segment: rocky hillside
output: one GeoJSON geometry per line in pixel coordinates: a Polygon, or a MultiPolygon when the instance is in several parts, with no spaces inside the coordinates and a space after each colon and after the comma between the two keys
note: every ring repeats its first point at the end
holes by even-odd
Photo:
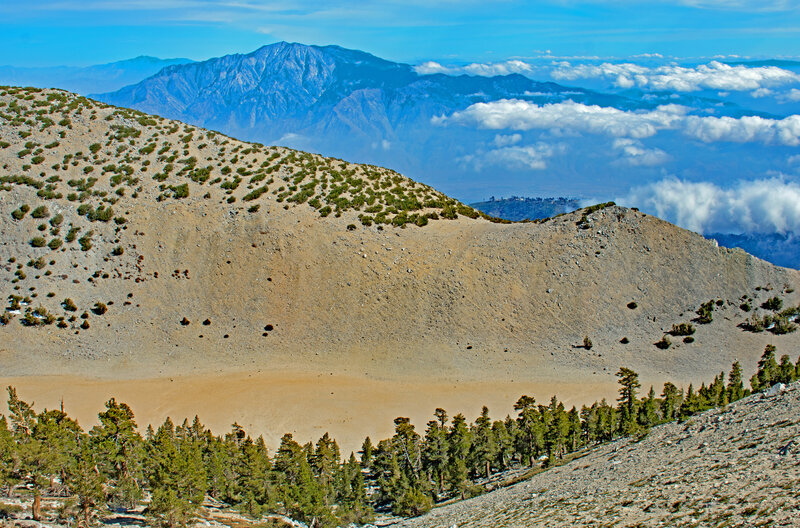
{"type": "Polygon", "coordinates": [[[586,526],[600,524],[607,526],[797,526],[797,512],[800,505],[800,445],[797,440],[800,433],[800,383],[789,386],[777,385],[767,393],[754,395],[722,409],[712,410],[687,421],[658,426],[641,440],[625,439],[601,446],[568,464],[545,472],[510,487],[465,501],[435,509],[427,515],[392,525],[409,528],[467,526],[473,527],[548,526],[586,526]]]}
{"type": "Polygon", "coordinates": [[[321,425],[350,447],[367,434],[386,434],[394,409],[422,421],[441,398],[452,406],[508,405],[522,392],[556,391],[577,404],[614,393],[614,372],[624,363],[651,383],[700,381],[728,368],[733,358],[754,363],[768,341],[790,355],[799,351],[795,333],[776,335],[791,320],[755,333],[736,327],[751,316],[776,312],[759,306],[769,298],[780,297],[784,309],[798,305],[798,274],[712,242],[653,217],[611,205],[581,210],[542,223],[508,224],[490,222],[469,207],[387,169],[238,141],[211,131],[102,104],[63,92],[2,88],[0,94],[0,295],[7,302],[0,327],[0,372],[42,404],[53,406],[62,398],[93,411],[78,418],[90,424],[97,405],[111,392],[132,403],[144,422],[203,410],[213,426],[216,408],[225,428],[234,408],[243,424],[274,439],[298,426],[302,435],[321,425]],[[690,323],[703,303],[711,315],[688,340],[674,336],[666,349],[655,346],[675,324],[690,323]],[[581,346],[587,336],[594,347],[581,346]]]}

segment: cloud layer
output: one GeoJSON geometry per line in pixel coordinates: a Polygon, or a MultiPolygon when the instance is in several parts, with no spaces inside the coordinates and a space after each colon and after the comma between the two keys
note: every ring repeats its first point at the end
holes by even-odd
{"type": "Polygon", "coordinates": [[[551,76],[556,79],[569,81],[598,78],[610,80],[618,87],[625,88],[636,87],[649,90],[667,90],[679,92],[690,92],[702,90],[733,91],[754,91],[767,88],[799,83],[800,75],[788,70],[773,66],[749,67],[742,65],[730,65],[714,61],[708,64],[691,67],[672,65],[650,67],[629,63],[616,64],[604,63],[599,65],[587,64],[572,65],[568,62],[561,62],[551,71],[551,76]]]}
{"type": "Polygon", "coordinates": [[[505,99],[486,103],[477,103],[448,117],[433,118],[435,124],[446,124],[450,123],[495,130],[506,129],[524,131],[536,129],[560,131],[583,132],[619,137],[645,138],[655,135],[658,130],[672,128],[683,119],[687,109],[676,105],[662,106],[655,110],[646,112],[631,112],[609,107],[582,104],[571,101],[541,105],[517,99],[505,99]]]}
{"type": "Polygon", "coordinates": [[[477,103],[448,117],[444,116],[434,118],[432,123],[441,125],[454,124],[492,130],[512,130],[516,131],[547,130],[556,135],[583,133],[599,134],[617,138],[641,139],[653,136],[662,130],[680,130],[688,137],[708,143],[720,141],[744,143],[751,142],[789,146],[800,146],[800,115],[794,115],[781,119],[769,119],[756,116],[745,116],[740,118],[687,115],[689,109],[679,105],[664,105],[649,111],[626,111],[615,108],[581,104],[571,101],[541,105],[517,99],[505,99],[486,103],[477,103]]]}
{"type": "Polygon", "coordinates": [[[628,195],[615,199],[620,205],[634,206],[685,228],[701,233],[753,233],[773,233],[800,232],[800,185],[777,178],[746,181],[740,181],[730,188],[725,189],[709,182],[690,182],[673,178],[632,189],[628,195]]]}

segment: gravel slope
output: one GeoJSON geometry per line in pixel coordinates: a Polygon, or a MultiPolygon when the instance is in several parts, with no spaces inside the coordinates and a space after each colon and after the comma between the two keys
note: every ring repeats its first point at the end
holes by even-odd
{"type": "Polygon", "coordinates": [[[512,486],[469,500],[436,509],[424,516],[395,524],[396,528],[472,527],[601,526],[800,526],[800,384],[795,383],[772,395],[758,394],[737,402],[722,410],[716,409],[694,417],[683,424],[674,423],[656,427],[641,441],[620,440],[593,450],[583,457],[512,486]]]}

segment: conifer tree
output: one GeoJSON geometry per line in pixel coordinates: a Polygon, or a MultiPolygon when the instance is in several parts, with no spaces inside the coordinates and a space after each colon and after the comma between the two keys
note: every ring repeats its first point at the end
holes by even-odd
{"type": "Polygon", "coordinates": [[[787,384],[792,382],[797,379],[794,366],[791,361],[788,355],[782,355],[780,363],[778,367],[777,377],[777,381],[783,383],[787,384]]]}
{"type": "Polygon", "coordinates": [[[117,505],[123,505],[128,508],[133,508],[138,500],[142,497],[143,461],[144,452],[143,441],[137,430],[134,414],[130,407],[111,398],[105,405],[106,410],[98,414],[100,423],[89,432],[92,442],[92,449],[97,453],[99,466],[104,474],[108,476],[111,497],[117,505]]]}
{"type": "Polygon", "coordinates": [[[492,424],[487,406],[483,406],[481,414],[476,420],[475,425],[472,430],[472,438],[471,449],[469,457],[471,468],[474,475],[483,475],[487,478],[491,476],[491,466],[496,457],[498,449],[497,442],[492,429],[492,424]]]}
{"type": "Polygon", "coordinates": [[[677,416],[677,412],[681,404],[682,396],[681,391],[673,384],[669,382],[665,382],[661,396],[661,413],[665,421],[673,421],[677,416]]]}
{"type": "Polygon", "coordinates": [[[660,419],[658,412],[658,405],[653,387],[651,385],[648,395],[642,401],[639,410],[638,423],[645,428],[649,428],[659,423],[660,419]]]}
{"type": "Polygon", "coordinates": [[[235,481],[236,497],[242,506],[242,510],[254,517],[259,517],[265,507],[269,505],[272,498],[272,492],[269,480],[271,464],[263,436],[254,441],[248,436],[241,444],[239,454],[235,459],[235,481]]]}
{"type": "Polygon", "coordinates": [[[535,399],[526,395],[522,395],[515,404],[514,409],[518,411],[518,416],[517,420],[518,428],[518,451],[522,457],[523,463],[533,466],[534,462],[540,451],[544,446],[544,432],[539,413],[535,405],[535,399]]]}
{"type": "Polygon", "coordinates": [[[359,453],[361,456],[360,461],[363,468],[370,469],[374,450],[375,449],[369,436],[367,436],[362,444],[362,447],[359,453]]]}
{"type": "Polygon", "coordinates": [[[148,511],[158,522],[171,528],[186,525],[191,519],[203,500],[207,486],[206,475],[199,442],[186,436],[178,437],[172,422],[169,418],[156,432],[153,440],[148,447],[148,461],[150,465],[149,481],[152,489],[152,498],[148,511]]]}
{"type": "Polygon", "coordinates": [[[18,398],[16,390],[9,386],[7,390],[9,395],[8,406],[10,412],[9,417],[13,433],[13,437],[17,445],[16,452],[17,456],[16,467],[17,474],[33,490],[32,518],[37,521],[41,520],[41,498],[43,488],[51,483],[51,478],[59,468],[59,462],[63,458],[48,445],[51,428],[42,427],[37,431],[37,417],[32,405],[18,398]]]}
{"type": "Polygon", "coordinates": [[[432,420],[427,423],[427,427],[423,443],[422,458],[423,466],[428,473],[430,479],[434,481],[437,494],[442,494],[444,491],[444,481],[449,459],[448,429],[436,420],[432,420]]]}
{"type": "Polygon", "coordinates": [[[516,453],[514,439],[516,431],[516,423],[510,416],[504,421],[498,420],[493,423],[492,430],[497,443],[497,450],[495,464],[500,470],[508,469],[516,453]]]}
{"type": "Polygon", "coordinates": [[[750,382],[753,391],[756,392],[765,390],[772,386],[776,381],[778,376],[778,366],[775,357],[776,346],[769,344],[765,348],[764,352],[758,363],[758,372],[751,377],[750,382]]]}
{"type": "Polygon", "coordinates": [[[8,427],[8,422],[5,416],[0,415],[0,487],[4,487],[5,491],[4,495],[8,495],[10,491],[10,487],[18,481],[13,477],[14,462],[17,457],[16,452],[17,447],[11,432],[8,427]]]}
{"type": "Polygon", "coordinates": [[[463,499],[468,483],[468,470],[466,462],[471,446],[471,435],[464,416],[459,413],[452,418],[451,427],[448,436],[448,443],[450,449],[448,467],[448,481],[451,488],[458,493],[463,499]]]}
{"type": "Polygon", "coordinates": [[[71,492],[77,496],[77,503],[78,525],[87,528],[95,525],[98,515],[105,509],[106,491],[106,478],[100,470],[96,452],[88,439],[83,439],[74,463],[67,472],[65,482],[69,487],[71,492]]]}
{"type": "Polygon", "coordinates": [[[622,414],[620,424],[622,434],[631,434],[637,430],[636,416],[637,404],[636,391],[640,386],[638,379],[638,374],[627,368],[623,367],[615,374],[619,379],[620,388],[618,401],[620,405],[619,409],[622,414]]]}
{"type": "Polygon", "coordinates": [[[735,361],[732,365],[728,378],[728,398],[729,402],[734,402],[744,397],[745,393],[743,383],[741,366],[739,362],[735,361]]]}

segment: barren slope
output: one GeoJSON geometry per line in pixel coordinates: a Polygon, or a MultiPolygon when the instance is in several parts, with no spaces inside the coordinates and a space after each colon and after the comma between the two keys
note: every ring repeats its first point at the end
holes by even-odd
{"type": "Polygon", "coordinates": [[[472,499],[436,509],[424,516],[393,525],[408,528],[459,527],[616,526],[797,526],[800,503],[800,446],[797,441],[800,430],[800,384],[794,383],[783,392],[770,395],[758,394],[732,404],[726,409],[715,409],[693,418],[684,424],[672,423],[656,427],[641,441],[625,439],[601,446],[569,464],[547,471],[515,485],[472,499]]]}
{"type": "Polygon", "coordinates": [[[286,429],[316,435],[318,423],[352,446],[365,435],[389,432],[393,410],[422,421],[434,407],[450,403],[471,414],[488,402],[502,414],[523,391],[545,399],[555,390],[570,404],[613,395],[616,369],[622,364],[639,371],[646,383],[699,382],[727,368],[736,357],[750,370],[768,341],[790,355],[798,352],[796,335],[754,334],[735,327],[748,315],[739,308],[744,295],[755,306],[777,294],[788,306],[797,304],[798,272],[775,267],[737,250],[729,250],[651,216],[614,206],[591,212],[581,211],[539,224],[493,224],[436,191],[385,169],[355,165],[280,148],[246,144],[199,128],[102,105],[60,91],[0,90],[0,294],[23,296],[18,315],[0,330],[0,382],[18,385],[23,396],[53,407],[61,397],[85,424],[109,395],[121,390],[145,423],[207,410],[209,424],[225,428],[233,417],[276,440],[286,429]],[[711,324],[697,326],[694,342],[661,350],[652,345],[675,323],[690,321],[701,302],[720,300],[711,324]],[[26,309],[40,306],[63,323],[22,325],[26,309]],[[59,248],[33,247],[36,237],[62,240],[59,248]],[[25,203],[30,209],[20,220],[11,215],[25,203]],[[595,343],[591,350],[577,347],[586,335],[595,343]],[[102,316],[90,311],[99,301],[108,307],[102,316]],[[227,387],[224,398],[208,387],[227,387]],[[78,310],[64,310],[67,297],[78,310]]]}

